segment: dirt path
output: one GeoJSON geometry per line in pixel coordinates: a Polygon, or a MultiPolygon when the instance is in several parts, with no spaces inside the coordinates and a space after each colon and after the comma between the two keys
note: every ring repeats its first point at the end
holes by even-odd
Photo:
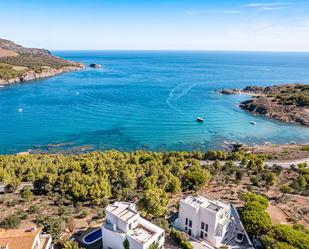
{"type": "Polygon", "coordinates": [[[287,216],[279,207],[274,205],[270,205],[267,209],[267,211],[271,217],[272,223],[277,224],[283,224],[288,223],[287,216]]]}

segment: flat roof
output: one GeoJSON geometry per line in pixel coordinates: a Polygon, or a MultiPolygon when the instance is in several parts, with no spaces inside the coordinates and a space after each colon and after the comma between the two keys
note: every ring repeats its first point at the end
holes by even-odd
{"type": "Polygon", "coordinates": [[[150,240],[155,234],[160,234],[164,232],[165,231],[161,228],[143,218],[139,217],[139,221],[138,219],[139,224],[135,228],[130,230],[128,234],[130,237],[139,243],[143,244],[150,240]]]}
{"type": "Polygon", "coordinates": [[[134,206],[130,203],[120,202],[116,202],[113,204],[109,205],[106,209],[106,210],[125,222],[126,222],[135,216],[138,215],[137,211],[133,209],[134,206]]]}
{"type": "Polygon", "coordinates": [[[205,197],[200,196],[198,197],[189,196],[182,200],[182,201],[187,204],[195,208],[197,208],[202,207],[214,212],[218,212],[229,207],[227,206],[229,205],[219,201],[214,201],[209,199],[205,197]]]}
{"type": "Polygon", "coordinates": [[[4,246],[8,245],[9,249],[28,249],[32,248],[35,238],[42,230],[43,229],[40,228],[36,229],[32,229],[34,230],[28,229],[0,229],[0,246],[4,246]]]}
{"type": "Polygon", "coordinates": [[[140,224],[137,227],[129,231],[129,235],[135,240],[141,243],[145,243],[146,242],[153,236],[154,232],[151,231],[146,228],[140,224]]]}

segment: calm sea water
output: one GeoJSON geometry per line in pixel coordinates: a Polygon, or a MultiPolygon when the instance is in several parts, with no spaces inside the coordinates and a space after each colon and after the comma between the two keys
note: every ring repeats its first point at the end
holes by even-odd
{"type": "Polygon", "coordinates": [[[81,145],[85,149],[108,149],[131,150],[140,149],[163,150],[186,150],[222,148],[224,141],[236,141],[249,144],[261,144],[265,142],[279,143],[296,142],[309,142],[309,128],[281,123],[252,115],[238,108],[238,103],[250,97],[246,96],[231,96],[221,95],[213,91],[222,88],[240,88],[253,84],[266,86],[267,85],[298,82],[309,83],[309,53],[247,53],[225,52],[117,52],[61,51],[54,54],[69,59],[88,63],[98,63],[104,66],[99,69],[87,69],[83,71],[68,73],[42,80],[0,88],[0,153],[14,153],[31,149],[55,151],[65,149],[79,150],[81,145]],[[205,122],[201,124],[195,121],[198,116],[205,117],[205,122]],[[250,125],[250,121],[256,121],[256,126],[250,125]]]}

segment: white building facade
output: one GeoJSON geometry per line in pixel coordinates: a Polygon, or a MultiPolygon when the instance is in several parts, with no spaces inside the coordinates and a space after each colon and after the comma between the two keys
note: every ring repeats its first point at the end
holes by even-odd
{"type": "Polygon", "coordinates": [[[140,216],[136,209],[135,204],[124,202],[116,202],[106,207],[106,219],[105,223],[101,226],[103,245],[103,249],[122,249],[124,248],[123,244],[126,239],[129,243],[130,248],[139,249],[147,249],[154,244],[158,246],[158,248],[163,248],[164,244],[165,235],[163,229],[153,224],[140,216]]]}
{"type": "Polygon", "coordinates": [[[227,231],[230,220],[231,212],[231,206],[227,204],[217,201],[213,201],[208,199],[204,197],[194,197],[190,196],[186,198],[181,200],[179,210],[179,215],[178,219],[174,222],[175,227],[185,232],[190,236],[199,240],[204,241],[215,247],[220,247],[223,243],[223,239],[227,231]]]}

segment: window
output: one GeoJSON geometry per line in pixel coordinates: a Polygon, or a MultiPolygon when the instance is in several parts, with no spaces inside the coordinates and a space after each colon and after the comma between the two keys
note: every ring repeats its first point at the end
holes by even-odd
{"type": "Polygon", "coordinates": [[[204,224],[205,226],[204,222],[201,222],[201,229],[204,230],[204,224]]]}
{"type": "Polygon", "coordinates": [[[159,241],[164,237],[164,233],[163,233],[159,235],[158,240],[159,241]]]}
{"type": "Polygon", "coordinates": [[[205,230],[207,233],[208,229],[208,224],[206,224],[205,230]]]}
{"type": "Polygon", "coordinates": [[[200,234],[200,238],[203,239],[204,235],[204,234],[201,230],[200,234]]]}
{"type": "Polygon", "coordinates": [[[206,232],[204,235],[206,239],[208,234],[206,232]]]}
{"type": "Polygon", "coordinates": [[[191,229],[188,230],[188,235],[191,236],[191,229]]]}
{"type": "Polygon", "coordinates": [[[185,225],[188,225],[188,218],[186,218],[185,225]]]}
{"type": "Polygon", "coordinates": [[[189,220],[189,227],[192,227],[192,220],[189,220]]]}
{"type": "Polygon", "coordinates": [[[189,230],[187,229],[189,228],[185,227],[185,231],[189,230]]]}
{"type": "Polygon", "coordinates": [[[129,224],[129,228],[131,231],[132,227],[132,223],[129,224]]]}

